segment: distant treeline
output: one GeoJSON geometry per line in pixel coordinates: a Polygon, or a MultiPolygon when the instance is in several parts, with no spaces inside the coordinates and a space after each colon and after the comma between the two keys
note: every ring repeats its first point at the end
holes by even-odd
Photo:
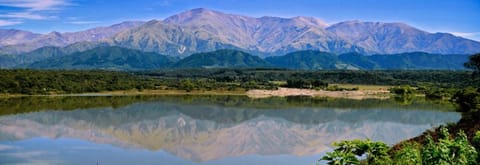
{"type": "MultiPolygon", "coordinates": [[[[260,82],[277,81],[300,80],[304,80],[321,81],[325,83],[355,84],[378,85],[406,85],[417,86],[426,84],[439,86],[452,87],[480,86],[480,81],[478,77],[473,77],[471,71],[451,71],[429,70],[396,70],[374,71],[333,70],[311,71],[280,69],[178,69],[174,70],[166,70],[139,72],[137,73],[148,77],[161,78],[179,78],[202,79],[202,78],[214,80],[218,82],[236,82],[255,81],[260,82]]],[[[320,82],[316,82],[322,85],[320,82]]]]}
{"type": "Polygon", "coordinates": [[[280,86],[302,88],[319,88],[323,89],[332,83],[353,84],[388,85],[432,86],[446,88],[463,88],[469,86],[476,87],[480,86],[480,81],[478,77],[472,78],[472,72],[466,71],[299,71],[280,69],[196,69],[174,70],[166,70],[142,72],[121,72],[92,70],[88,71],[62,70],[20,70],[0,70],[0,93],[41,94],[76,93],[92,92],[135,89],[139,90],[150,89],[174,89],[190,91],[193,90],[219,90],[274,89],[280,86]]]}
{"type": "Polygon", "coordinates": [[[153,88],[154,83],[155,81],[139,77],[131,74],[131,73],[107,71],[64,71],[60,70],[56,71],[44,70],[0,70],[0,93],[40,94],[61,93],[74,93],[93,92],[119,90],[153,88]]]}

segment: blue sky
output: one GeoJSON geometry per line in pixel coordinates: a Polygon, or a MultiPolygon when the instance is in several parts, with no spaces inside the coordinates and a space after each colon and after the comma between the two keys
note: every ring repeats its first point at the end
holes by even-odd
{"type": "Polygon", "coordinates": [[[304,16],[318,17],[328,23],[336,23],[341,21],[352,20],[388,22],[403,22],[430,32],[447,32],[480,41],[480,0],[293,0],[289,1],[285,0],[0,0],[0,29],[14,28],[41,33],[54,31],[65,32],[82,30],[98,26],[106,26],[128,20],[140,20],[163,19],[169,16],[189,9],[202,7],[229,13],[258,17],[267,15],[283,17],[304,16]]]}

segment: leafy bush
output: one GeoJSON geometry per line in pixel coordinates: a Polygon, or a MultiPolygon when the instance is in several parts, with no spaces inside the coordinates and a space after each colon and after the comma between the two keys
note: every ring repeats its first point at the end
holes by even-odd
{"type": "Polygon", "coordinates": [[[311,89],[315,88],[319,88],[323,89],[327,87],[328,85],[329,84],[320,80],[316,80],[298,79],[288,79],[287,82],[286,87],[297,88],[311,89]]]}
{"type": "Polygon", "coordinates": [[[337,85],[332,85],[334,86],[329,86],[325,89],[328,91],[358,91],[359,89],[358,87],[348,88],[340,87],[337,85]]]}
{"type": "MultiPolygon", "coordinates": [[[[451,138],[446,128],[442,127],[440,130],[438,142],[435,142],[432,137],[428,135],[422,147],[415,143],[406,143],[403,148],[393,153],[393,162],[388,152],[390,149],[387,145],[381,142],[373,142],[369,140],[362,141],[362,140],[343,141],[339,143],[334,143],[335,148],[333,152],[327,153],[321,160],[327,161],[328,164],[340,165],[351,164],[401,164],[414,165],[418,164],[433,165],[449,165],[453,164],[458,165],[472,165],[477,164],[478,153],[473,146],[469,144],[466,134],[462,131],[458,132],[454,139],[451,138]],[[359,160],[359,158],[366,158],[363,160],[359,160]]],[[[480,133],[477,133],[473,142],[476,147],[480,141],[480,133]]]]}
{"type": "Polygon", "coordinates": [[[466,88],[456,93],[453,97],[453,98],[455,101],[460,107],[460,111],[465,112],[471,112],[478,111],[480,108],[480,88],[466,88]]]}
{"type": "Polygon", "coordinates": [[[422,160],[420,146],[418,143],[412,142],[413,143],[408,143],[404,144],[403,148],[395,153],[394,158],[394,164],[403,165],[413,165],[422,164],[422,160]]]}
{"type": "Polygon", "coordinates": [[[379,142],[373,142],[369,140],[361,141],[363,140],[354,140],[350,141],[343,141],[339,143],[332,144],[337,147],[333,152],[329,153],[321,159],[328,161],[328,164],[336,165],[345,164],[359,164],[360,162],[358,158],[361,157],[366,157],[365,162],[368,164],[391,164],[391,160],[388,154],[389,147],[385,143],[379,142]]]}
{"type": "Polygon", "coordinates": [[[402,86],[394,87],[390,88],[390,92],[394,94],[402,96],[409,95],[413,95],[414,93],[414,89],[411,87],[407,85],[406,86],[402,86]]]}
{"type": "Polygon", "coordinates": [[[440,130],[439,140],[436,144],[433,140],[431,136],[427,136],[426,141],[422,150],[422,161],[427,165],[444,165],[448,164],[465,165],[469,165],[476,164],[477,153],[474,147],[468,143],[466,135],[461,131],[457,133],[457,137],[453,140],[451,139],[447,129],[443,127],[440,130]]]}

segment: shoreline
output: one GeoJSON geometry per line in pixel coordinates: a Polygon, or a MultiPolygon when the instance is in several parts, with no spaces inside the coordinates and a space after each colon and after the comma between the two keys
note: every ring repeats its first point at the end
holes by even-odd
{"type": "Polygon", "coordinates": [[[228,90],[213,90],[209,91],[203,90],[195,90],[188,92],[184,90],[141,90],[143,91],[133,90],[105,91],[99,92],[85,93],[63,94],[36,95],[16,94],[0,94],[0,98],[21,97],[35,96],[40,97],[54,97],[85,96],[143,96],[166,95],[225,95],[246,96],[255,99],[259,98],[278,97],[298,96],[319,97],[340,98],[355,99],[359,100],[364,99],[385,99],[390,98],[390,92],[385,89],[378,89],[374,90],[368,89],[362,89],[354,91],[334,91],[318,90],[310,89],[288,88],[279,88],[275,90],[269,90],[255,89],[246,91],[244,90],[226,91],[228,90]]]}
{"type": "Polygon", "coordinates": [[[298,96],[321,97],[338,98],[357,99],[357,100],[374,98],[377,99],[385,99],[390,98],[390,91],[382,89],[374,90],[366,90],[344,91],[335,91],[317,90],[309,89],[287,88],[279,88],[276,90],[250,90],[246,92],[247,96],[253,98],[260,98],[277,97],[298,96]]]}

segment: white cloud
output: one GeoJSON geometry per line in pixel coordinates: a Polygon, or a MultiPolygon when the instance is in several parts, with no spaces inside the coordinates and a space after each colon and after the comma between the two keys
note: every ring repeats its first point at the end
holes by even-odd
{"type": "Polygon", "coordinates": [[[15,9],[10,10],[6,10],[0,11],[0,26],[6,26],[20,24],[29,20],[48,20],[57,18],[57,16],[51,14],[59,13],[56,11],[64,9],[64,7],[72,5],[69,0],[0,0],[0,7],[11,7],[15,9]]]}
{"type": "Polygon", "coordinates": [[[15,147],[8,145],[6,145],[0,144],[0,151],[8,150],[12,149],[16,148],[15,147]]]}
{"type": "Polygon", "coordinates": [[[171,6],[172,2],[172,0],[159,0],[161,1],[158,1],[153,5],[164,6],[162,7],[171,6]]]}
{"type": "Polygon", "coordinates": [[[0,26],[7,26],[19,24],[23,23],[24,22],[18,21],[14,21],[4,20],[0,20],[0,26]]]}
{"type": "Polygon", "coordinates": [[[91,24],[97,24],[102,22],[96,21],[69,21],[65,23],[80,25],[91,24]]]}
{"type": "Polygon", "coordinates": [[[0,6],[7,6],[11,7],[24,8],[31,11],[41,11],[54,10],[58,10],[65,6],[71,5],[72,4],[67,1],[69,0],[0,0],[0,6]]]}
{"type": "Polygon", "coordinates": [[[450,32],[451,34],[462,37],[469,38],[480,36],[480,32],[450,32]]]}
{"type": "Polygon", "coordinates": [[[29,12],[11,12],[13,13],[0,14],[0,18],[9,18],[22,19],[39,20],[44,20],[56,18],[55,16],[46,16],[38,14],[36,14],[29,12]]]}

